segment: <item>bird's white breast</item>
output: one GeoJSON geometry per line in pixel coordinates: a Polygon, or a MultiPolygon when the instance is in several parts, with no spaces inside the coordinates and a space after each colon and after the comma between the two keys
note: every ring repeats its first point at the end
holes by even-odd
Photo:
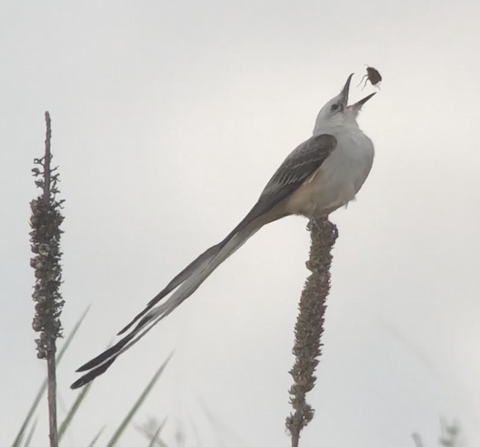
{"type": "Polygon", "coordinates": [[[337,138],[337,145],[330,155],[323,163],[317,171],[302,187],[301,198],[302,203],[297,203],[302,214],[308,217],[322,217],[330,213],[354,200],[356,195],[364,183],[370,172],[374,157],[374,147],[372,142],[357,126],[350,129],[343,128],[337,132],[329,131],[337,138]]]}

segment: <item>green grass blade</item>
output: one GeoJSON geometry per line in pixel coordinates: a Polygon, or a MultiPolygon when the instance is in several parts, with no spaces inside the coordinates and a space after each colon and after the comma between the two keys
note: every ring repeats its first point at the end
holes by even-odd
{"type": "Polygon", "coordinates": [[[70,425],[80,406],[83,402],[86,397],[87,393],[88,393],[93,382],[90,382],[84,387],[78,395],[72,406],[68,412],[64,420],[61,424],[58,433],[58,438],[59,444],[63,436],[67,429],[70,425]]]}
{"type": "Polygon", "coordinates": [[[92,440],[88,447],[94,447],[95,445],[102,433],[105,428],[105,426],[101,428],[97,434],[92,440]]]}
{"type": "MultiPolygon", "coordinates": [[[[14,441],[13,442],[12,447],[20,447],[25,431],[33,416],[47,387],[47,379],[45,379],[42,384],[26,416],[14,441]]],[[[65,340],[65,342],[62,347],[59,351],[56,360],[58,366],[63,356],[77,332],[81,325],[89,310],[90,305],[83,314],[75,325],[72,331],[69,336],[65,340]]]]}
{"type": "Polygon", "coordinates": [[[65,339],[65,343],[64,343],[59,351],[58,351],[56,359],[57,367],[60,362],[63,356],[67,350],[70,345],[83,322],[88,312],[89,312],[90,307],[89,305],[80,318],[74,326],[71,332],[67,338],[65,339]]]}
{"type": "Polygon", "coordinates": [[[42,397],[46,389],[47,385],[47,380],[45,379],[33,402],[27,415],[21,426],[19,431],[11,447],[19,447],[23,439],[26,429],[32,418],[36,409],[37,408],[42,397]]]}
{"type": "Polygon", "coordinates": [[[163,445],[165,444],[159,440],[160,434],[165,425],[167,419],[165,418],[156,431],[154,435],[148,445],[148,447],[154,447],[158,445],[164,446],[163,445]]]}
{"type": "Polygon", "coordinates": [[[152,436],[151,431],[144,427],[138,426],[135,427],[138,431],[150,441],[149,446],[165,447],[169,446],[161,440],[160,436],[161,432],[166,424],[168,418],[166,416],[164,419],[155,431],[155,432],[152,436]]]}
{"type": "Polygon", "coordinates": [[[30,444],[37,425],[38,419],[36,419],[33,424],[23,446],[24,447],[29,447],[30,444]]]}
{"type": "Polygon", "coordinates": [[[158,380],[166,367],[168,363],[173,355],[173,351],[157,371],[150,381],[149,383],[135,403],[134,405],[122,422],[115,432],[106,447],[114,447],[118,440],[121,436],[136,413],[143,403],[146,398],[152,390],[158,380]]]}

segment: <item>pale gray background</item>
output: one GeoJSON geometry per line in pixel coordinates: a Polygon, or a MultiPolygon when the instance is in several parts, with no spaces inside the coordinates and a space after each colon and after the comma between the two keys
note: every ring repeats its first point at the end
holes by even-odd
{"type": "MultiPolygon", "coordinates": [[[[267,180],[288,153],[311,134],[316,113],[325,101],[336,95],[352,70],[358,84],[367,63],[377,67],[385,78],[380,92],[366,107],[359,121],[378,150],[374,168],[356,202],[331,216],[341,230],[334,257],[333,280],[317,386],[309,397],[317,413],[302,439],[302,446],[414,446],[409,434],[418,429],[433,446],[440,414],[461,419],[470,446],[480,445],[480,412],[479,185],[480,148],[478,141],[480,59],[478,55],[480,3],[476,1],[336,1],[304,0],[62,1],[14,2],[0,1],[1,226],[0,303],[1,329],[0,446],[9,446],[44,376],[45,364],[36,359],[31,325],[33,272],[29,266],[29,202],[36,194],[31,176],[32,159],[43,154],[44,110],[52,113],[54,162],[61,166],[62,198],[66,199],[63,245],[65,310],[62,318],[66,333],[91,302],[91,312],[58,372],[61,414],[77,394],[67,388],[75,378],[74,369],[100,351],[166,282],[204,249],[223,238],[251,207],[267,180]]],[[[149,416],[172,416],[166,439],[172,439],[176,421],[194,420],[206,446],[219,436],[227,446],[288,446],[283,420],[288,413],[292,336],[299,294],[303,286],[309,242],[305,219],[290,218],[265,228],[224,265],[185,303],[97,381],[65,445],[83,447],[104,423],[108,437],[161,362],[175,347],[176,356],[135,422],[142,423],[149,416]],[[215,413],[218,427],[212,428],[202,414],[202,400],[215,413]]],[[[46,419],[43,412],[35,447],[46,445],[46,419]]],[[[122,446],[145,444],[132,428],[122,446]]],[[[353,100],[374,90],[354,88],[353,100]]],[[[186,428],[189,445],[197,445],[191,428],[186,428]]]]}

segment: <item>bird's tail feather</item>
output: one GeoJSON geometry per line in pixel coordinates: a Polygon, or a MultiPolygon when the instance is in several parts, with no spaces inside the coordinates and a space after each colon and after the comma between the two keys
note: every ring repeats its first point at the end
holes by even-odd
{"type": "Polygon", "coordinates": [[[113,346],[79,368],[77,372],[88,372],[71,385],[72,390],[83,386],[105,372],[118,357],[136,343],[145,335],[160,321],[172,312],[198,288],[218,266],[237,250],[252,236],[260,229],[261,225],[252,222],[236,234],[207,250],[171,281],[168,286],[150,302],[147,306],[120,334],[131,328],[134,323],[138,322],[130,333],[126,335],[113,346]],[[163,304],[155,306],[163,297],[177,288],[173,293],[163,304]]]}
{"type": "Polygon", "coordinates": [[[221,247],[221,243],[211,247],[199,256],[177,275],[171,280],[169,284],[150,301],[142,312],[135,316],[135,318],[116,335],[121,335],[126,332],[141,318],[161,300],[176,288],[183,282],[200,266],[206,261],[208,261],[218,253],[221,247]]]}

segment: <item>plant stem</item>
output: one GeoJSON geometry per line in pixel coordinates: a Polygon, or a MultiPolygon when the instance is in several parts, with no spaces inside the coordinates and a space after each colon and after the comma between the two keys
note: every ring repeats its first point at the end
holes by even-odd
{"type": "MultiPolygon", "coordinates": [[[[56,391],[56,341],[55,336],[47,334],[47,350],[46,354],[47,366],[48,394],[49,428],[50,447],[58,447],[57,416],[57,409],[56,404],[57,400],[56,391]]],[[[45,148],[44,171],[44,179],[43,198],[46,208],[50,207],[51,193],[50,187],[51,183],[51,119],[48,111],[45,112],[46,130],[45,148]]]]}
{"type": "Polygon", "coordinates": [[[313,389],[316,381],[315,372],[321,353],[321,338],[323,331],[324,316],[326,308],[326,301],[330,288],[330,269],[332,258],[331,252],[338,236],[337,227],[326,218],[319,222],[311,222],[309,226],[311,233],[311,243],[309,260],[306,264],[307,269],[311,271],[311,275],[307,279],[300,298],[299,311],[295,327],[295,338],[293,352],[295,359],[294,365],[290,371],[294,382],[289,391],[291,404],[294,411],[286,420],[286,426],[291,436],[291,447],[298,447],[301,432],[314,417],[314,410],[306,400],[306,394],[313,389]]]}
{"type": "Polygon", "coordinates": [[[51,172],[50,162],[51,160],[51,119],[48,111],[45,112],[46,130],[45,150],[44,173],[44,178],[43,199],[47,207],[50,203],[50,194],[51,172]]]}
{"type": "Polygon", "coordinates": [[[55,339],[52,338],[49,342],[49,346],[47,352],[48,388],[48,398],[49,420],[49,427],[50,431],[49,435],[50,441],[50,447],[58,447],[57,419],[56,396],[56,346],[55,339]]]}

